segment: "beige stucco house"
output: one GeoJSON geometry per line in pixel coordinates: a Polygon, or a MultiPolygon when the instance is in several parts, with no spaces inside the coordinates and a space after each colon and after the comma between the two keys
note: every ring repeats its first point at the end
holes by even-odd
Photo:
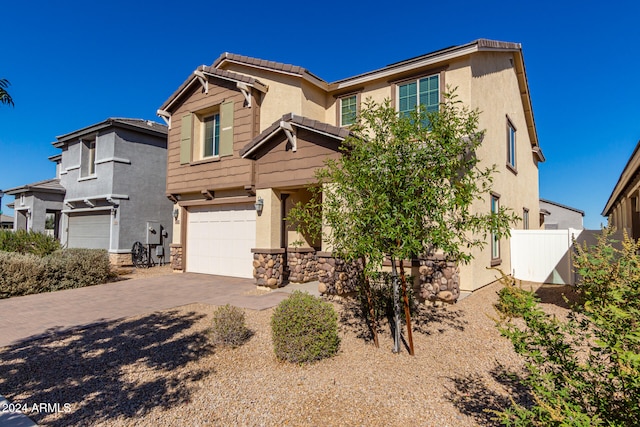
{"type": "MultiPolygon", "coordinates": [[[[381,102],[388,98],[401,111],[407,111],[422,103],[428,109],[437,109],[445,87],[457,87],[458,98],[470,107],[481,110],[480,129],[487,129],[483,144],[477,154],[485,164],[497,166],[492,193],[474,205],[473,210],[487,211],[503,205],[511,208],[523,219],[517,228],[539,228],[538,162],[544,161],[538,142],[523,58],[520,44],[480,39],[470,43],[437,51],[334,82],[327,82],[302,67],[227,53],[222,54],[211,66],[201,66],[171,95],[157,112],[169,125],[167,195],[175,204],[172,261],[175,270],[254,278],[259,285],[279,286],[289,281],[321,280],[321,290],[340,291],[340,270],[324,242],[308,242],[301,247],[292,244],[299,238],[283,218],[294,204],[309,197],[307,186],[315,182],[314,172],[329,157],[339,157],[338,147],[348,134],[348,128],[366,98],[381,102]]],[[[460,288],[471,292],[496,279],[497,273],[486,267],[497,266],[510,272],[509,240],[493,241],[489,237],[485,250],[474,252],[474,262],[460,268],[460,288]]],[[[416,262],[414,274],[420,275],[416,262]]]]}
{"type": "Polygon", "coordinates": [[[623,170],[601,214],[608,218],[608,225],[615,228],[619,231],[626,231],[631,238],[638,240],[640,236],[640,141],[639,141],[623,170]]]}

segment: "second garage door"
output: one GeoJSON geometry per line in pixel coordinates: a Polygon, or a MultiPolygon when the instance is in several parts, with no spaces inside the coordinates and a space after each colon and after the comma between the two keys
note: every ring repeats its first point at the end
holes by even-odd
{"type": "Polygon", "coordinates": [[[226,205],[215,207],[197,207],[189,208],[188,215],[186,246],[186,270],[191,272],[248,278],[253,278],[253,255],[250,250],[255,247],[256,233],[256,213],[252,205],[226,205]]]}
{"type": "Polygon", "coordinates": [[[68,220],[68,247],[73,248],[108,249],[110,244],[110,226],[111,216],[109,211],[103,211],[99,212],[87,212],[79,214],[70,214],[68,220]]]}

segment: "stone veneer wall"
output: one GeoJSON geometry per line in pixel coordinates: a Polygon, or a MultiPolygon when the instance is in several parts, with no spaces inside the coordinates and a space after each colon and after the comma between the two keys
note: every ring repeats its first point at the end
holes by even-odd
{"type": "Polygon", "coordinates": [[[116,268],[133,265],[131,255],[130,253],[108,253],[110,264],[116,268]]]}
{"type": "Polygon", "coordinates": [[[318,280],[317,256],[314,249],[310,248],[287,248],[287,269],[289,273],[288,281],[302,284],[310,281],[318,280]]]}
{"type": "Polygon", "coordinates": [[[182,271],[184,270],[183,263],[183,249],[181,244],[170,244],[170,263],[173,270],[177,270],[182,271]]]}
{"type": "Polygon", "coordinates": [[[439,300],[450,303],[456,302],[460,295],[459,276],[459,268],[455,262],[448,261],[442,257],[433,256],[420,259],[419,275],[420,283],[420,295],[423,299],[433,301],[439,300]]]}
{"type": "Polygon", "coordinates": [[[284,257],[285,255],[285,249],[253,249],[254,256],[253,265],[253,275],[258,286],[267,286],[273,288],[282,287],[287,277],[288,273],[285,269],[284,257]]]}
{"type": "Polygon", "coordinates": [[[320,294],[334,294],[341,295],[351,293],[356,291],[363,269],[362,261],[348,263],[341,259],[332,257],[331,253],[323,252],[316,252],[319,286],[318,286],[320,294]]]}

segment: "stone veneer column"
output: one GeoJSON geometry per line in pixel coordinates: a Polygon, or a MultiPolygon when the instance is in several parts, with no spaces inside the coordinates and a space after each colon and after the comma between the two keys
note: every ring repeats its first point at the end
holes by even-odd
{"type": "Polygon", "coordinates": [[[440,256],[429,256],[424,258],[420,258],[420,265],[419,269],[420,277],[420,295],[423,299],[433,301],[439,300],[450,303],[456,302],[460,295],[459,266],[454,262],[449,261],[440,256]]]}
{"type": "Polygon", "coordinates": [[[329,252],[316,252],[319,287],[320,294],[334,294],[341,295],[355,292],[362,275],[363,266],[361,261],[357,261],[352,263],[348,263],[341,259],[335,257],[329,252]]]}
{"type": "Polygon", "coordinates": [[[171,266],[174,271],[184,271],[183,256],[183,249],[181,244],[170,244],[170,262],[171,266]]]}
{"type": "Polygon", "coordinates": [[[318,279],[317,259],[315,251],[313,248],[287,248],[287,269],[289,273],[288,281],[298,283],[304,283],[318,279]]]}
{"type": "Polygon", "coordinates": [[[256,280],[256,285],[274,288],[282,287],[287,278],[287,274],[285,267],[284,257],[286,256],[285,249],[257,249],[252,249],[253,254],[253,275],[256,280]]]}

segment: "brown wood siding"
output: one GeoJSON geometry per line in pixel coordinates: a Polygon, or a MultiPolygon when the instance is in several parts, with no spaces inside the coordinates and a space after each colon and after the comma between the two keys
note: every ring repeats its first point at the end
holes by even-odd
{"type": "Polygon", "coordinates": [[[241,92],[236,88],[235,83],[217,79],[209,81],[209,94],[204,93],[202,86],[196,84],[187,95],[184,102],[172,114],[172,125],[168,137],[167,164],[167,193],[177,194],[191,192],[199,192],[204,189],[212,190],[239,187],[252,184],[252,160],[240,158],[239,151],[258,133],[260,105],[254,97],[251,108],[245,107],[245,99],[241,92]],[[180,165],[180,148],[181,120],[182,116],[188,113],[193,113],[229,100],[234,100],[234,142],[233,146],[234,154],[230,157],[224,157],[214,161],[196,162],[180,165]]]}
{"type": "Polygon", "coordinates": [[[339,145],[339,140],[304,130],[299,129],[297,135],[297,152],[292,152],[285,135],[280,133],[270,141],[257,153],[256,168],[256,188],[287,187],[300,186],[315,183],[315,170],[324,166],[324,160],[328,158],[337,158],[341,155],[338,149],[339,145]]]}

